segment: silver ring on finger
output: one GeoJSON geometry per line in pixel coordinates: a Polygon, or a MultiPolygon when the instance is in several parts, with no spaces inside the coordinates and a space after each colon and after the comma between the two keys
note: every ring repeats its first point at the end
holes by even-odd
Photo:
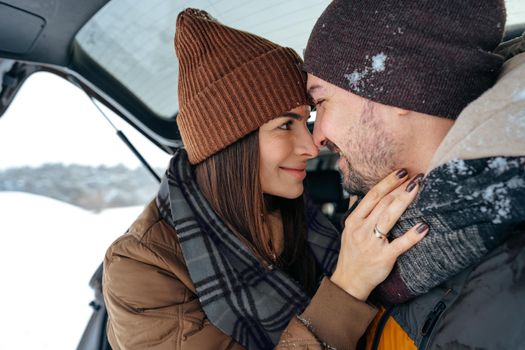
{"type": "Polygon", "coordinates": [[[384,233],[379,229],[377,224],[376,224],[373,231],[374,236],[380,239],[385,239],[387,238],[387,234],[384,233]]]}

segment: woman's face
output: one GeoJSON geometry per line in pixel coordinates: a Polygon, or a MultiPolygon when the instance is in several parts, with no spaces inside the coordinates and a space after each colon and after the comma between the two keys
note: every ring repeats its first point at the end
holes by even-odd
{"type": "Polygon", "coordinates": [[[260,156],[260,176],[262,188],[264,193],[291,199],[299,197],[303,192],[303,181],[306,175],[306,161],[317,156],[319,152],[318,148],[314,145],[312,137],[307,127],[306,122],[309,116],[310,106],[301,106],[291,110],[261,126],[258,132],[260,156]]]}

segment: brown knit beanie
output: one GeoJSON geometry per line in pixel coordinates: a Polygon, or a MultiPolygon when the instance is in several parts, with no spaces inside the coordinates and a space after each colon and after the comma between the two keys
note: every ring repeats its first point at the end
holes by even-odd
{"type": "Polygon", "coordinates": [[[492,52],[501,41],[506,19],[504,0],[424,0],[410,1],[334,0],[326,9],[318,20],[311,34],[305,53],[305,70],[321,79],[373,101],[431,115],[455,119],[466,106],[493,85],[504,59],[492,52]]]}
{"type": "Polygon", "coordinates": [[[191,163],[196,164],[202,161],[255,130],[265,123],[298,106],[309,104],[305,93],[306,75],[302,70],[302,60],[292,49],[282,47],[258,36],[222,25],[204,11],[193,9],[187,9],[178,15],[176,26],[175,47],[179,63],[179,85],[178,92],[180,109],[177,118],[177,123],[191,163]]]}

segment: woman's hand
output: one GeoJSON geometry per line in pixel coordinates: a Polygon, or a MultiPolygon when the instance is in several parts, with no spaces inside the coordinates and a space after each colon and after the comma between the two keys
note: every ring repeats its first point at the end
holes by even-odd
{"type": "Polygon", "coordinates": [[[388,233],[417,195],[422,174],[408,180],[406,171],[402,169],[387,177],[370,190],[357,207],[345,220],[345,227],[342,234],[341,248],[336,268],[330,280],[355,298],[365,301],[373,289],[379,284],[384,281],[391,271],[397,258],[412,247],[424,237],[430,228],[424,223],[417,224],[403,235],[390,242],[387,238],[388,233]]]}

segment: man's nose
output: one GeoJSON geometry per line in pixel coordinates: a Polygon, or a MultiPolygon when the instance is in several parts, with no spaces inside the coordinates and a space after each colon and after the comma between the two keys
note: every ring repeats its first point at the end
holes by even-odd
{"type": "Polygon", "coordinates": [[[326,141],[326,137],[323,132],[322,129],[321,124],[321,120],[319,114],[318,114],[314,123],[313,136],[313,140],[315,145],[319,148],[323,147],[325,145],[326,141]]]}

